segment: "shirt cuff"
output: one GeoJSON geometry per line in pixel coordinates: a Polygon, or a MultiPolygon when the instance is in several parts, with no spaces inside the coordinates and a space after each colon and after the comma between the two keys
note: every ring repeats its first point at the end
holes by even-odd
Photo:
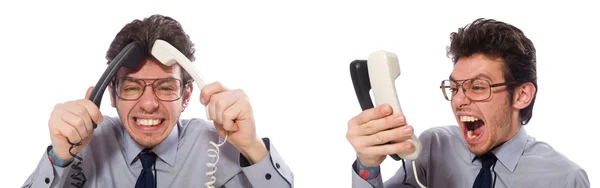
{"type": "Polygon", "coordinates": [[[52,147],[50,144],[47,148],[39,162],[35,170],[28,178],[22,187],[45,187],[43,188],[52,187],[57,187],[57,185],[63,185],[68,176],[68,170],[66,169],[69,165],[65,167],[59,167],[52,164],[50,158],[48,154],[52,147]]]}
{"type": "Polygon", "coordinates": [[[291,187],[293,184],[293,174],[288,166],[284,163],[283,159],[277,152],[274,146],[270,142],[269,138],[261,138],[266,147],[268,152],[267,156],[264,159],[253,165],[250,165],[249,161],[244,156],[240,154],[240,166],[242,170],[250,182],[254,187],[291,187]]]}

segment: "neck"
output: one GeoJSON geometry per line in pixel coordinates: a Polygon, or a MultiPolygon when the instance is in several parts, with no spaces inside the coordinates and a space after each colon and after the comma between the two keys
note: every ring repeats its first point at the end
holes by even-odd
{"type": "Polygon", "coordinates": [[[502,139],[498,145],[500,145],[505,142],[511,139],[516,136],[516,135],[520,130],[521,126],[520,122],[519,111],[515,111],[510,118],[511,119],[506,131],[509,133],[502,139]]]}

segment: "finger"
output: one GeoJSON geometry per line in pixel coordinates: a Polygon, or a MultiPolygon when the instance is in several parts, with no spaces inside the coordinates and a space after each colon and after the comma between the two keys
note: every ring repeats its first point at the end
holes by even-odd
{"type": "MultiPolygon", "coordinates": [[[[217,100],[219,101],[215,101],[215,110],[216,114],[215,115],[219,122],[225,126],[226,122],[227,121],[233,121],[229,119],[226,119],[230,117],[228,117],[223,113],[235,104],[238,100],[238,98],[236,98],[230,94],[227,94],[227,96],[223,96],[222,99],[217,100]]],[[[228,130],[228,128],[224,128],[227,130],[228,130]]]]}
{"type": "Polygon", "coordinates": [[[81,113],[79,114],[75,114],[81,117],[85,120],[85,128],[88,134],[92,134],[93,130],[94,130],[93,121],[97,124],[96,125],[101,123],[102,121],[102,117],[100,114],[100,120],[93,120],[91,114],[96,114],[94,113],[101,114],[95,105],[96,104],[81,104],[84,103],[91,103],[91,102],[86,100],[79,103],[76,103],[80,109],[85,109],[77,113],[81,113]]]}
{"type": "Polygon", "coordinates": [[[85,113],[89,118],[97,124],[98,124],[102,123],[103,119],[102,113],[100,112],[99,108],[96,104],[89,100],[80,100],[76,102],[76,103],[81,106],[86,110],[85,113]]]}
{"type": "Polygon", "coordinates": [[[222,124],[224,121],[223,116],[223,112],[228,108],[234,104],[238,99],[238,98],[235,91],[228,91],[224,92],[218,93],[210,97],[212,98],[210,103],[214,103],[215,113],[215,121],[217,121],[222,124]]]}
{"type": "MultiPolygon", "coordinates": [[[[85,123],[86,125],[86,118],[90,119],[88,118],[90,117],[86,117],[85,113],[85,109],[80,107],[76,104],[70,104],[68,109],[64,111],[63,112],[60,117],[65,122],[71,126],[76,130],[78,134],[81,139],[87,138],[90,129],[87,129],[85,123]]],[[[91,120],[87,120],[90,124],[91,124],[91,120]]]]}
{"type": "Polygon", "coordinates": [[[214,122],[214,124],[218,134],[222,136],[224,136],[226,131],[224,129],[222,124],[214,122]]]}
{"type": "Polygon", "coordinates": [[[90,86],[87,90],[86,92],[85,99],[89,99],[93,91],[94,87],[92,86],[90,86]]]}
{"type": "Polygon", "coordinates": [[[48,121],[48,125],[50,130],[50,134],[55,135],[61,135],[57,125],[61,124],[59,123],[64,123],[60,117],[60,114],[63,109],[64,104],[56,104],[54,108],[48,121]]]}
{"type": "Polygon", "coordinates": [[[401,142],[392,144],[387,144],[376,146],[368,147],[363,150],[364,154],[375,155],[387,155],[403,153],[413,151],[414,149],[414,145],[409,141],[403,141],[405,142],[401,142]]]}
{"type": "Polygon", "coordinates": [[[412,136],[413,130],[412,126],[408,125],[400,127],[398,127],[393,129],[382,131],[372,135],[362,137],[362,142],[359,144],[363,144],[367,147],[381,145],[390,142],[394,141],[396,143],[404,141],[408,139],[412,136]]]}
{"type": "Polygon", "coordinates": [[[216,121],[217,119],[215,108],[215,101],[218,101],[218,99],[214,99],[218,93],[213,92],[211,91],[215,90],[210,88],[222,87],[220,83],[216,82],[209,84],[201,88],[200,99],[201,103],[206,106],[207,112],[210,120],[216,121]]]}
{"type": "Polygon", "coordinates": [[[72,126],[69,125],[65,123],[63,127],[57,131],[61,132],[59,133],[64,136],[70,144],[74,144],[79,143],[83,140],[76,129],[72,126]]]}
{"type": "Polygon", "coordinates": [[[391,114],[392,113],[392,109],[390,105],[386,104],[383,104],[373,108],[362,111],[359,115],[352,117],[348,123],[348,126],[356,126],[364,124],[372,120],[381,118],[391,114]]]}
{"type": "Polygon", "coordinates": [[[214,94],[222,92],[228,90],[219,82],[213,82],[201,88],[200,96],[200,100],[203,105],[205,105],[211,101],[214,94]]]}
{"type": "Polygon", "coordinates": [[[208,118],[214,122],[216,123],[215,112],[215,107],[214,103],[208,103],[206,106],[207,112],[209,117],[208,118]]]}
{"type": "Polygon", "coordinates": [[[76,143],[81,142],[82,138],[83,140],[82,134],[86,134],[85,131],[80,131],[74,126],[72,122],[74,121],[78,121],[76,116],[67,111],[63,111],[62,113],[61,111],[60,121],[61,121],[58,125],[57,129],[59,133],[65,137],[72,143],[76,143]]]}
{"type": "Polygon", "coordinates": [[[233,102],[228,101],[227,96],[226,98],[227,93],[217,93],[212,96],[210,101],[207,106],[208,108],[208,114],[213,121],[217,123],[222,124],[223,122],[222,115],[220,114],[223,114],[223,110],[230,106],[233,102]]]}
{"type": "Polygon", "coordinates": [[[399,113],[397,114],[390,115],[384,118],[373,120],[366,123],[362,125],[359,125],[360,135],[369,135],[377,133],[381,131],[390,129],[406,125],[405,117],[401,114],[399,113]]]}
{"type": "Polygon", "coordinates": [[[221,124],[221,122],[217,114],[218,114],[217,111],[216,107],[217,105],[216,103],[220,100],[218,99],[217,99],[219,94],[216,94],[210,97],[213,99],[209,100],[211,101],[206,105],[208,110],[209,118],[214,121],[213,122],[221,124]]]}
{"type": "Polygon", "coordinates": [[[71,112],[72,113],[82,119],[84,123],[83,126],[83,130],[84,128],[87,134],[82,136],[85,138],[86,138],[88,133],[89,135],[93,130],[93,126],[91,118],[89,113],[85,106],[76,102],[74,105],[76,106],[78,110],[71,112]]]}
{"type": "Polygon", "coordinates": [[[398,128],[402,129],[402,131],[406,137],[400,137],[397,139],[392,140],[389,142],[393,143],[396,143],[403,142],[411,138],[414,134],[414,127],[412,125],[408,125],[408,124],[406,125],[398,128]]]}
{"type": "Polygon", "coordinates": [[[238,97],[236,102],[230,106],[224,111],[222,115],[223,117],[223,127],[225,130],[234,132],[239,130],[238,124],[236,124],[236,121],[239,120],[244,117],[244,114],[248,112],[249,104],[249,102],[238,97]]]}

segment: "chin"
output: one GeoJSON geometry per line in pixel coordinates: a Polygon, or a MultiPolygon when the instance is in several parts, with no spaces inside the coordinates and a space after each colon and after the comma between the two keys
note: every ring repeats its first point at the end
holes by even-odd
{"type": "Polygon", "coordinates": [[[152,148],[156,146],[162,142],[162,140],[155,140],[150,137],[145,137],[147,138],[140,138],[138,139],[134,138],[135,141],[140,145],[146,148],[152,148]]]}
{"type": "Polygon", "coordinates": [[[488,143],[480,145],[467,145],[468,149],[474,154],[478,156],[482,155],[488,152],[490,148],[488,143]]]}

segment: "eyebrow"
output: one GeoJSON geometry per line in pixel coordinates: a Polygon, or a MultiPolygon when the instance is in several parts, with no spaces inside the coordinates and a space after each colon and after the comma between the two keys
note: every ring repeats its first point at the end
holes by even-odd
{"type": "MultiPolygon", "coordinates": [[[[491,77],[488,76],[488,75],[481,73],[472,78],[466,79],[463,80],[467,80],[475,78],[481,78],[481,77],[485,78],[489,81],[492,81],[491,77]]],[[[464,81],[462,80],[457,80],[451,76],[449,76],[449,80],[454,81],[464,81]]]]}
{"type": "Polygon", "coordinates": [[[132,77],[130,76],[126,76],[122,77],[119,78],[123,78],[135,79],[140,80],[149,80],[164,79],[171,79],[173,78],[178,79],[175,77],[168,77],[170,76],[165,77],[161,77],[147,78],[132,77]]]}

